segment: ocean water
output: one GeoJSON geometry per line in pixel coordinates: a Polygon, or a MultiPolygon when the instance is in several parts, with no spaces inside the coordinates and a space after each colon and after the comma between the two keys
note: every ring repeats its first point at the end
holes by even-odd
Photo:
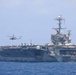
{"type": "Polygon", "coordinates": [[[76,75],[76,62],[37,62],[39,63],[35,62],[37,63],[34,62],[30,63],[26,62],[28,63],[24,62],[0,62],[0,75],[76,75]]]}

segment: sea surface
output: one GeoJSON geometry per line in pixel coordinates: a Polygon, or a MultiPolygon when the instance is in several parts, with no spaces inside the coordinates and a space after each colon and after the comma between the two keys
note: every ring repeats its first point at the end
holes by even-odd
{"type": "Polygon", "coordinates": [[[26,62],[28,63],[24,62],[0,62],[0,75],[76,75],[76,62],[35,62],[37,63],[34,62],[30,63],[26,62]]]}

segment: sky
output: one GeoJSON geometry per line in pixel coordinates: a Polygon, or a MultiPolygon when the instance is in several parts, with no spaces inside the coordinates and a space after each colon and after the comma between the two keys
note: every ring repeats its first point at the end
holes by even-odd
{"type": "Polygon", "coordinates": [[[57,21],[54,20],[57,16],[62,15],[65,20],[65,23],[63,20],[62,24],[62,28],[63,27],[68,29],[62,32],[64,32],[68,30],[71,30],[71,35],[72,43],[76,43],[76,0],[0,0],[0,45],[18,45],[22,43],[30,44],[31,39],[33,44],[40,44],[51,43],[51,34],[53,34],[56,32],[51,28],[57,27],[57,21]],[[13,34],[17,37],[21,36],[23,37],[19,40],[15,40],[13,41],[8,39],[10,38],[6,36],[12,36],[13,34]]]}

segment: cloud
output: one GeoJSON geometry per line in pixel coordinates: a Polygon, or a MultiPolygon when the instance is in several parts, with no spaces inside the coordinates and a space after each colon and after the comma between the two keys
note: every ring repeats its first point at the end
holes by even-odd
{"type": "Polygon", "coordinates": [[[0,0],[0,8],[4,8],[8,9],[8,8],[12,9],[13,7],[13,9],[20,8],[25,9],[29,11],[31,11],[34,12],[32,11],[39,12],[37,11],[43,12],[43,11],[47,12],[45,11],[46,9],[45,10],[46,0],[0,0]]]}
{"type": "Polygon", "coordinates": [[[71,3],[76,3],[76,0],[66,0],[71,3]]]}
{"type": "Polygon", "coordinates": [[[45,14],[48,13],[48,7],[46,3],[46,0],[33,0],[29,1],[25,1],[25,10],[27,8],[29,11],[37,13],[41,13],[45,14]]]}
{"type": "Polygon", "coordinates": [[[7,4],[7,6],[16,5],[21,3],[21,0],[0,0],[0,5],[6,6],[7,4]]]}
{"type": "Polygon", "coordinates": [[[22,4],[22,0],[0,0],[0,8],[3,7],[7,8],[10,7],[8,8],[18,6],[22,4]]]}
{"type": "Polygon", "coordinates": [[[51,1],[53,0],[0,0],[0,8],[4,9],[3,8],[9,9],[7,8],[12,9],[16,9],[21,10],[19,9],[27,11],[31,13],[31,12],[34,13],[45,14],[49,14],[53,11],[56,11],[57,9],[61,9],[59,8],[66,6],[64,7],[69,7],[71,4],[72,8],[76,2],[76,0],[65,0],[63,1],[59,0],[56,2],[55,0],[51,1]],[[61,3],[61,4],[60,5],[60,3],[61,3]]]}
{"type": "Polygon", "coordinates": [[[6,7],[16,6],[23,5],[27,5],[32,6],[30,5],[34,6],[41,5],[46,1],[44,0],[0,0],[0,6],[8,6],[6,7]]]}
{"type": "Polygon", "coordinates": [[[65,1],[58,0],[57,2],[54,0],[53,1],[49,0],[0,0],[0,7],[14,7],[18,6],[16,7],[23,6],[30,8],[38,8],[36,9],[40,8],[38,9],[48,7],[49,9],[49,5],[50,6],[57,3],[58,1],[58,4],[61,3],[63,4],[63,2],[66,3],[71,4],[75,4],[76,2],[76,0],[63,0],[65,1]]]}
{"type": "Polygon", "coordinates": [[[76,0],[65,0],[65,2],[69,5],[76,6],[76,0]]]}

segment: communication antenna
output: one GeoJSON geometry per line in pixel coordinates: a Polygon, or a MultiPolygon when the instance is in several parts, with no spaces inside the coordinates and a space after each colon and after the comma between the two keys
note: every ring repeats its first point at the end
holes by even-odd
{"type": "Polygon", "coordinates": [[[71,43],[70,34],[71,36],[71,30],[69,30],[68,33],[68,43],[71,43]]]}
{"type": "Polygon", "coordinates": [[[68,36],[69,38],[71,34],[71,30],[68,30],[68,36]]]}

